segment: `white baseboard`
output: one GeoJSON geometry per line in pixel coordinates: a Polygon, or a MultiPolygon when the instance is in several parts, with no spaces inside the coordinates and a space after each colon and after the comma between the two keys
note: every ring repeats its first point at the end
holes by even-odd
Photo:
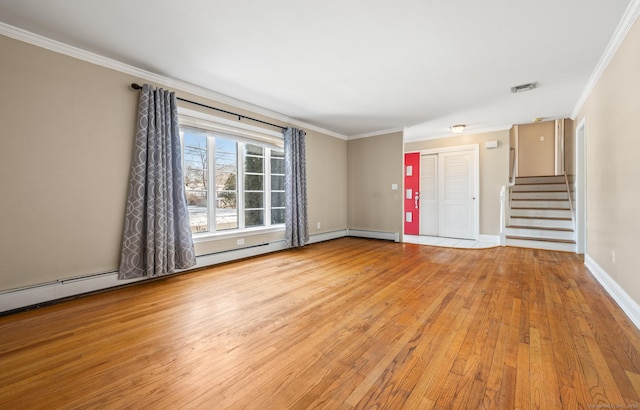
{"type": "Polygon", "coordinates": [[[489,242],[497,244],[501,244],[501,239],[500,235],[486,235],[480,234],[478,237],[478,241],[481,242],[489,242]]]}
{"type": "Polygon", "coordinates": [[[637,328],[640,329],[640,305],[634,301],[614,279],[596,262],[588,255],[585,255],[585,264],[586,266],[592,274],[621,308],[637,328]]]}
{"type": "Polygon", "coordinates": [[[351,229],[347,229],[347,236],[376,239],[389,240],[399,242],[399,232],[388,232],[374,231],[351,229]]]}
{"type": "MultiPolygon", "coordinates": [[[[146,278],[127,280],[119,280],[115,271],[46,283],[0,292],[0,312],[4,312],[41,304],[65,298],[145,280],[146,278]]],[[[192,269],[201,268],[235,260],[251,257],[286,249],[284,240],[259,245],[212,254],[198,256],[196,264],[192,269]]],[[[315,243],[347,236],[347,230],[338,230],[338,231],[322,233],[310,236],[309,244],[315,243]]]]}

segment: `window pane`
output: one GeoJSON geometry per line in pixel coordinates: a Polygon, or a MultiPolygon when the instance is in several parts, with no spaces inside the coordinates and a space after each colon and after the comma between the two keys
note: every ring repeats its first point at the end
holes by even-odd
{"type": "Polygon", "coordinates": [[[245,148],[246,150],[246,154],[250,155],[254,155],[263,156],[264,154],[264,148],[261,147],[256,145],[250,144],[246,144],[245,148]]]}
{"type": "Polygon", "coordinates": [[[235,209],[237,206],[237,195],[235,191],[217,191],[216,193],[217,197],[217,201],[216,206],[217,209],[235,209]]]}
{"type": "Polygon", "coordinates": [[[215,137],[215,172],[216,194],[216,214],[215,218],[216,230],[234,229],[238,227],[237,185],[237,142],[218,137],[215,137]]]}
{"type": "Polygon", "coordinates": [[[220,137],[216,137],[215,143],[216,149],[217,152],[236,153],[237,151],[237,145],[236,141],[225,139],[220,137]]]}
{"type": "Polygon", "coordinates": [[[263,164],[264,158],[260,157],[254,157],[249,156],[245,157],[245,171],[247,172],[258,173],[262,173],[264,172],[264,168],[263,164]]]}
{"type": "Polygon", "coordinates": [[[247,191],[262,191],[264,186],[264,182],[263,175],[245,175],[245,183],[244,190],[247,191]]]}
{"type": "Polygon", "coordinates": [[[184,132],[184,147],[197,147],[201,148],[206,149],[206,143],[207,139],[206,135],[196,133],[189,131],[184,132]]]}
{"type": "Polygon", "coordinates": [[[187,200],[189,217],[191,232],[193,233],[204,232],[208,232],[208,223],[209,217],[207,203],[207,191],[200,191],[186,190],[186,196],[187,200]]]}
{"type": "Polygon", "coordinates": [[[280,151],[272,150],[271,153],[271,157],[285,158],[284,157],[284,151],[280,151]]]}
{"type": "Polygon", "coordinates": [[[209,224],[208,193],[209,185],[208,166],[207,139],[206,135],[186,131],[183,135],[184,148],[183,153],[185,167],[184,172],[185,190],[188,208],[190,225],[192,233],[204,232],[208,231],[209,224]]]}
{"type": "Polygon", "coordinates": [[[245,192],[245,209],[258,208],[263,208],[264,198],[263,192],[245,192]]]}
{"type": "Polygon", "coordinates": [[[235,191],[237,186],[236,181],[236,174],[229,172],[218,172],[216,176],[216,189],[218,190],[235,191]]]}
{"type": "Polygon", "coordinates": [[[259,226],[264,225],[264,210],[246,210],[245,213],[245,227],[259,226]]]}
{"type": "Polygon", "coordinates": [[[223,191],[221,192],[217,192],[216,215],[216,230],[234,229],[238,228],[237,198],[236,192],[223,191]]]}
{"type": "Polygon", "coordinates": [[[285,189],[285,176],[281,175],[272,175],[271,178],[271,189],[275,191],[284,191],[285,189]]]}
{"type": "Polygon", "coordinates": [[[271,212],[271,223],[274,224],[280,224],[284,223],[285,219],[285,210],[283,209],[272,209],[271,212]]]}
{"type": "Polygon", "coordinates": [[[208,159],[206,145],[206,136],[187,132],[184,135],[184,144],[185,184],[187,189],[198,190],[202,190],[206,191],[208,188],[208,159]]]}
{"type": "Polygon", "coordinates": [[[274,174],[283,174],[285,173],[284,160],[285,159],[275,158],[271,157],[271,173],[274,174]]]}
{"type": "Polygon", "coordinates": [[[284,207],[285,205],[285,193],[283,192],[272,192],[271,195],[271,206],[274,207],[284,207]]]}

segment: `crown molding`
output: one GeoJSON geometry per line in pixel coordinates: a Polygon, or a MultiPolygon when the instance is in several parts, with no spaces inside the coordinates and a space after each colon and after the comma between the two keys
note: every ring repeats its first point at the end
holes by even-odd
{"type": "Polygon", "coordinates": [[[161,85],[176,91],[186,92],[203,98],[225,104],[276,120],[298,127],[317,132],[344,140],[349,139],[345,135],[322,128],[302,121],[296,120],[287,116],[267,109],[188,82],[150,72],[92,52],[85,50],[0,22],[0,34],[36,46],[61,54],[107,68],[161,85]]]}
{"type": "Polygon", "coordinates": [[[357,139],[366,138],[390,134],[395,133],[403,132],[405,128],[406,127],[397,127],[399,128],[394,128],[390,129],[375,131],[367,133],[360,134],[354,135],[348,137],[348,140],[353,140],[357,139]]]}
{"type": "Polygon", "coordinates": [[[453,134],[450,132],[446,134],[422,135],[415,135],[407,137],[407,132],[411,127],[405,128],[404,138],[403,139],[404,143],[409,143],[442,139],[453,138],[461,136],[470,135],[474,135],[490,133],[494,132],[507,131],[514,125],[510,124],[498,125],[500,126],[490,127],[476,128],[469,130],[463,132],[459,134],[453,134]]]}
{"type": "Polygon", "coordinates": [[[580,111],[583,107],[598,81],[606,69],[628,33],[640,15],[640,0],[632,0],[629,4],[626,10],[604,52],[596,66],[587,83],[571,114],[571,119],[576,119],[580,111]]]}

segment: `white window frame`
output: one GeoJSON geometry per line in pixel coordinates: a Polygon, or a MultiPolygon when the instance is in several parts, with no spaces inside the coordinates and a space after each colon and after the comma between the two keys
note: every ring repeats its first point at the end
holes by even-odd
{"type": "MultiPolygon", "coordinates": [[[[178,111],[181,125],[202,129],[208,133],[207,140],[209,183],[207,201],[209,213],[208,232],[192,233],[194,242],[201,242],[212,238],[244,236],[253,233],[263,233],[284,231],[285,227],[284,223],[276,224],[271,224],[271,150],[283,151],[283,138],[282,133],[217,117],[209,114],[179,107],[178,111]],[[216,231],[215,146],[215,136],[236,140],[237,146],[236,189],[236,199],[238,218],[238,228],[216,231]],[[263,213],[263,225],[245,228],[244,167],[245,150],[246,144],[253,144],[264,148],[263,165],[263,213]]],[[[181,142],[183,153],[183,170],[184,168],[184,140],[181,133],[181,142]]]]}

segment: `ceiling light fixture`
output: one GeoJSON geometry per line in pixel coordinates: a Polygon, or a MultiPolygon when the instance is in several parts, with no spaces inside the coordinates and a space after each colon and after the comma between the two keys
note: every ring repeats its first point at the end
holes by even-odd
{"type": "Polygon", "coordinates": [[[456,134],[458,134],[462,132],[465,129],[466,125],[462,124],[458,124],[450,127],[451,131],[456,134]]]}

